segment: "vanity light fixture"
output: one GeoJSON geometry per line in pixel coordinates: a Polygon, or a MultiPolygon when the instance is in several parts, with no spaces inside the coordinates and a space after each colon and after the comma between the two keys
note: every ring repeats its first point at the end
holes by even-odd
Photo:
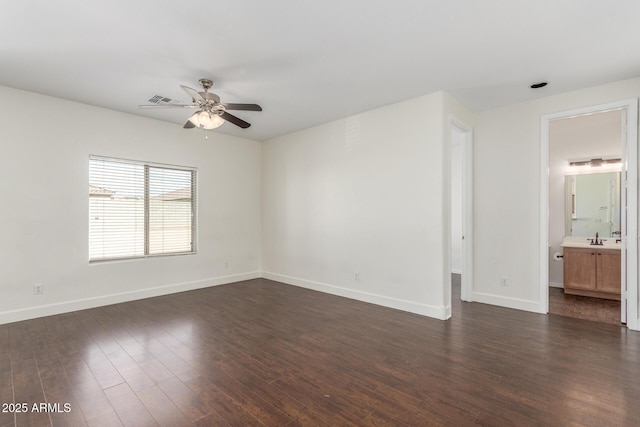
{"type": "Polygon", "coordinates": [[[582,166],[599,167],[605,164],[622,164],[622,158],[607,159],[599,158],[593,158],[593,159],[581,161],[575,161],[569,162],[569,165],[573,167],[576,166],[582,166]]]}

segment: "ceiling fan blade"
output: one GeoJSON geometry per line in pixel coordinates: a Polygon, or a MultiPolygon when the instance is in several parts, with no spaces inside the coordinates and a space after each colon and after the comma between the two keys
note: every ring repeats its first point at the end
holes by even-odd
{"type": "Polygon", "coordinates": [[[232,103],[223,103],[225,104],[221,104],[228,110],[236,110],[257,111],[262,111],[262,109],[260,105],[256,104],[252,104],[232,103]]]}
{"type": "Polygon", "coordinates": [[[161,105],[155,104],[152,104],[148,105],[140,105],[137,107],[144,109],[158,109],[179,108],[197,108],[198,106],[194,104],[167,104],[161,105]]]}
{"type": "Polygon", "coordinates": [[[237,117],[226,112],[219,113],[222,118],[244,129],[250,127],[251,125],[247,122],[237,117]]]}
{"type": "Polygon", "coordinates": [[[183,127],[183,128],[188,129],[197,127],[189,120],[187,120],[187,121],[183,127]]]}
{"type": "Polygon", "coordinates": [[[179,86],[195,101],[199,101],[204,102],[205,100],[196,90],[186,86],[182,85],[179,86]]]}

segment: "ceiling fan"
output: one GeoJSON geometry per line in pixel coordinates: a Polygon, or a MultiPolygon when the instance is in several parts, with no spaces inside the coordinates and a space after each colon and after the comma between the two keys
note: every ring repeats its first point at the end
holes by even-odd
{"type": "MultiPolygon", "coordinates": [[[[188,129],[197,127],[207,130],[218,128],[227,121],[236,125],[242,128],[248,128],[251,124],[227,112],[229,110],[262,111],[262,108],[256,104],[228,103],[221,103],[219,96],[208,91],[213,85],[212,80],[202,78],[198,81],[204,90],[199,92],[189,87],[182,85],[179,86],[192,98],[192,104],[183,104],[171,102],[160,102],[156,104],[148,105],[139,105],[140,108],[187,108],[198,109],[187,121],[183,127],[188,129]]],[[[166,98],[158,97],[151,98],[150,102],[155,102],[156,98],[166,101],[166,98]]]]}

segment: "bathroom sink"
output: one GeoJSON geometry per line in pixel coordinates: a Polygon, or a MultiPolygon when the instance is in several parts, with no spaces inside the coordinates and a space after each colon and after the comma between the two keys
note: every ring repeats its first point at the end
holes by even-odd
{"type": "Polygon", "coordinates": [[[565,236],[560,247],[592,248],[613,249],[621,250],[621,243],[619,242],[616,243],[617,237],[610,237],[602,238],[603,245],[591,245],[592,238],[569,236],[565,236]]]}

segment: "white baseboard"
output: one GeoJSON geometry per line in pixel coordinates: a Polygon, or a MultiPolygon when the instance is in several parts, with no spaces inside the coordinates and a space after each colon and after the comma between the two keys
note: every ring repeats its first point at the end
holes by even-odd
{"type": "MultiPolygon", "coordinates": [[[[0,312],[0,325],[20,321],[114,304],[176,293],[259,278],[264,278],[300,287],[387,307],[438,319],[445,320],[451,318],[451,306],[434,306],[372,293],[337,286],[269,272],[262,272],[256,271],[245,273],[218,277],[195,281],[149,288],[133,291],[42,305],[15,310],[0,312]]],[[[474,292],[472,296],[472,301],[539,313],[541,305],[536,301],[498,296],[484,293],[474,292]]]]}
{"type": "Polygon", "coordinates": [[[437,307],[406,300],[345,288],[329,284],[317,282],[270,272],[263,272],[262,277],[268,279],[300,287],[318,291],[343,297],[387,307],[435,318],[441,320],[445,320],[451,317],[451,309],[443,306],[437,307]]]}
{"type": "Polygon", "coordinates": [[[446,320],[451,318],[452,316],[452,306],[450,305],[444,307],[444,319],[438,319],[441,320],[446,320]]]}
{"type": "Polygon", "coordinates": [[[538,313],[542,313],[539,302],[537,301],[528,300],[517,298],[507,297],[484,293],[478,292],[473,292],[472,298],[474,302],[477,302],[526,311],[538,313]]]}
{"type": "Polygon", "coordinates": [[[549,287],[560,288],[564,288],[564,287],[563,283],[549,282],[549,287]]]}
{"type": "Polygon", "coordinates": [[[462,270],[460,269],[451,269],[451,273],[454,274],[462,274],[462,270]]]}
{"type": "Polygon", "coordinates": [[[259,278],[261,277],[261,272],[252,272],[218,277],[195,281],[156,287],[121,293],[49,304],[32,307],[10,311],[0,312],[0,324],[10,323],[25,320],[103,306],[187,291],[259,278]]]}

